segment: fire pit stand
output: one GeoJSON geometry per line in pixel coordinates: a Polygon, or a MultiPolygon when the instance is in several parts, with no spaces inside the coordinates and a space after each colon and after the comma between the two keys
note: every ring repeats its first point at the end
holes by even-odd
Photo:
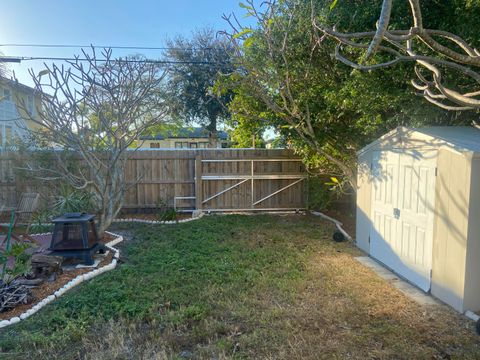
{"type": "Polygon", "coordinates": [[[69,258],[78,258],[84,261],[85,265],[94,265],[93,255],[98,252],[103,253],[106,251],[106,247],[99,243],[93,215],[82,213],[69,213],[53,220],[54,225],[54,229],[50,246],[51,255],[57,255],[69,258]]]}

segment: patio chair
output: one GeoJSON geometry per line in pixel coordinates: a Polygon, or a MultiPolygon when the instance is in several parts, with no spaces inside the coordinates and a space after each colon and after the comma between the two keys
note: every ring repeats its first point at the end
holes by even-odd
{"type": "MultiPolygon", "coordinates": [[[[37,242],[29,234],[30,228],[32,224],[33,220],[33,215],[37,208],[39,200],[40,195],[37,193],[22,193],[18,202],[17,206],[13,208],[14,214],[13,224],[9,226],[0,225],[0,231],[10,230],[9,229],[11,226],[11,238],[20,241],[27,239],[33,242],[37,242]]],[[[6,209],[2,211],[12,211],[12,209],[6,209]]],[[[6,239],[1,243],[3,244],[6,239]]]]}

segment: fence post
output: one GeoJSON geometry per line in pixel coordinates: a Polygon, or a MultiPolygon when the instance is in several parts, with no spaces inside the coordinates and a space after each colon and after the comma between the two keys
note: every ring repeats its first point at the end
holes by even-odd
{"type": "Polygon", "coordinates": [[[200,155],[196,155],[195,160],[195,196],[196,210],[202,210],[203,206],[202,201],[203,203],[203,195],[202,174],[202,158],[200,155]]]}

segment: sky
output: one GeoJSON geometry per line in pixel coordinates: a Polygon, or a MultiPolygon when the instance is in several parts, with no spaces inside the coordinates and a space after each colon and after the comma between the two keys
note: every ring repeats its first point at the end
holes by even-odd
{"type": "MultiPolygon", "coordinates": [[[[5,56],[52,56],[70,57],[79,53],[80,49],[61,49],[1,46],[3,44],[63,44],[123,46],[141,46],[152,47],[165,45],[165,40],[178,34],[189,36],[194,30],[208,25],[219,30],[228,28],[221,15],[234,12],[242,18],[244,13],[238,4],[240,0],[70,0],[3,0],[0,15],[0,50],[5,56]]],[[[27,85],[33,85],[27,69],[32,68],[37,73],[43,69],[42,61],[28,61],[9,65],[9,70],[14,72],[19,81],[27,85]]],[[[114,55],[125,55],[140,52],[150,58],[158,57],[161,51],[133,51],[115,50],[114,55]]]]}

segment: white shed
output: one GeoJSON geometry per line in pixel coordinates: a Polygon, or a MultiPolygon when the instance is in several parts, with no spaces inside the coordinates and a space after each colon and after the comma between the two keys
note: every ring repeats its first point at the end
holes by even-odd
{"type": "Polygon", "coordinates": [[[399,127],[359,151],[358,156],[357,226],[356,235],[357,246],[410,282],[461,312],[468,310],[480,311],[480,129],[472,127],[432,127],[413,129],[399,127]]]}

